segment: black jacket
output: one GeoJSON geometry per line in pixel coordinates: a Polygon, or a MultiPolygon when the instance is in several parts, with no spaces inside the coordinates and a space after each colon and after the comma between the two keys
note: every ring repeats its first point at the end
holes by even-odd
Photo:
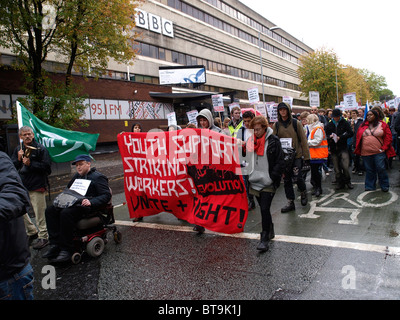
{"type": "Polygon", "coordinates": [[[23,219],[23,215],[27,212],[30,207],[30,202],[28,192],[23,186],[17,171],[16,171],[10,158],[4,152],[0,152],[0,281],[10,278],[14,274],[22,270],[29,261],[30,253],[28,246],[28,240],[23,219]]]}
{"type": "Polygon", "coordinates": [[[108,178],[96,170],[96,168],[91,168],[87,175],[81,177],[77,172],[73,177],[68,184],[67,187],[70,188],[76,179],[86,179],[92,181],[89,186],[87,191],[85,197],[90,200],[92,208],[100,207],[107,204],[111,198],[111,192],[108,183],[108,178]]]}
{"type": "Polygon", "coordinates": [[[342,116],[336,126],[333,119],[329,122],[325,128],[326,136],[328,140],[329,149],[331,153],[337,153],[340,151],[347,150],[347,140],[353,136],[353,131],[350,124],[342,116]],[[330,137],[333,132],[340,138],[337,143],[330,137]]]}
{"type": "MultiPolygon", "coordinates": [[[[47,176],[51,174],[51,162],[49,154],[45,147],[34,140],[32,143],[33,148],[34,146],[38,150],[33,150],[30,157],[31,163],[29,167],[23,165],[22,161],[18,161],[18,153],[21,148],[20,145],[16,147],[11,158],[13,162],[15,167],[18,171],[21,177],[21,179],[25,187],[30,191],[34,191],[42,188],[46,188],[47,183],[47,176]]],[[[23,144],[23,150],[25,150],[25,146],[23,144]]]]}

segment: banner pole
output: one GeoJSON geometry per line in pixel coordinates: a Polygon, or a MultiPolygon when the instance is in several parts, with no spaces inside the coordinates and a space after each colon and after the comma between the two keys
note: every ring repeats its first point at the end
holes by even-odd
{"type": "Polygon", "coordinates": [[[17,113],[18,129],[19,129],[23,126],[22,119],[22,114],[21,105],[17,99],[16,104],[17,113]]]}

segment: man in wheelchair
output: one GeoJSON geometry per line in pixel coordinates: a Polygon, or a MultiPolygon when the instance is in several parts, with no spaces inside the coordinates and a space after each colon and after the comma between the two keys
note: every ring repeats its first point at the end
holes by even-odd
{"type": "Polygon", "coordinates": [[[73,239],[75,226],[78,221],[94,212],[101,211],[111,199],[111,194],[108,182],[108,178],[91,167],[92,158],[88,155],[78,155],[72,164],[76,166],[76,173],[67,185],[67,189],[63,192],[54,200],[53,205],[48,207],[45,212],[50,244],[49,250],[42,257],[48,258],[50,263],[56,263],[69,261],[74,251],[74,246],[73,239]]]}

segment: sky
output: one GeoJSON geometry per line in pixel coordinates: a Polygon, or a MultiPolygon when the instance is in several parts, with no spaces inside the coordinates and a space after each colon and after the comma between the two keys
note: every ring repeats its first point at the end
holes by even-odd
{"type": "Polygon", "coordinates": [[[337,55],[341,64],[368,70],[386,78],[387,86],[395,95],[400,96],[400,44],[398,14],[400,10],[400,0],[394,0],[344,0],[328,1],[306,0],[239,0],[244,4],[259,13],[271,22],[315,50],[323,47],[333,50],[337,55]]]}

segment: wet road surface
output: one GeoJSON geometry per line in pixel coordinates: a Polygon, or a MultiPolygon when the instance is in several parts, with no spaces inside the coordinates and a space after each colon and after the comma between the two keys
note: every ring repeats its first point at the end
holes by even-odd
{"type": "MultiPolygon", "coordinates": [[[[208,232],[198,236],[187,223],[177,220],[173,215],[165,213],[150,217],[145,217],[143,222],[134,223],[130,221],[123,191],[122,168],[117,174],[106,165],[98,169],[108,175],[113,192],[113,200],[116,223],[123,239],[121,244],[117,244],[111,239],[101,257],[95,258],[84,256],[80,264],[55,266],[56,278],[55,289],[44,289],[42,283],[47,275],[43,270],[47,263],[41,256],[42,252],[32,250],[32,262],[35,272],[35,300],[157,300],[154,312],[168,300],[295,300],[400,299],[400,281],[399,202],[397,198],[399,191],[399,161],[394,161],[394,167],[390,172],[391,193],[378,191],[365,193],[363,181],[364,177],[352,176],[355,189],[336,191],[331,183],[333,173],[323,181],[324,194],[319,198],[312,197],[309,190],[309,204],[303,208],[296,200],[296,211],[282,215],[279,210],[286,202],[282,185],[275,196],[272,207],[276,237],[267,253],[258,253],[256,248],[261,227],[259,208],[250,211],[244,234],[229,236],[208,232]]],[[[118,158],[113,155],[107,161],[118,162],[118,158]]]]}

